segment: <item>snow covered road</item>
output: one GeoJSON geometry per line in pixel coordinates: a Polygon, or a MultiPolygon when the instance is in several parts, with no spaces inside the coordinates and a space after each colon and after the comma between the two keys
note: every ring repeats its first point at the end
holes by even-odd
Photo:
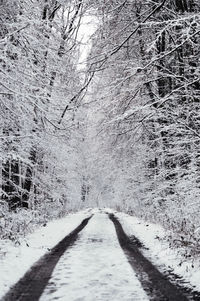
{"type": "Polygon", "coordinates": [[[149,300],[140,283],[128,262],[126,257],[120,247],[113,224],[105,213],[96,213],[90,221],[85,229],[79,234],[80,236],[73,246],[63,255],[58,263],[48,284],[39,301],[43,301],[60,300],[64,301],[68,300],[73,301],[107,301],[112,299],[116,301],[130,301],[149,300]]]}
{"type": "MultiPolygon", "coordinates": [[[[64,301],[109,301],[112,299],[115,301],[145,301],[149,300],[160,301],[171,301],[200,300],[197,298],[190,298],[189,291],[184,291],[184,287],[177,286],[176,283],[172,284],[166,276],[160,272],[156,266],[151,263],[143,254],[142,245],[136,237],[126,235],[119,221],[111,211],[107,213],[103,210],[89,210],[79,216],[75,215],[71,219],[76,225],[78,216],[80,225],[69,234],[62,239],[33,265],[25,274],[9,291],[2,300],[9,301],[51,301],[55,300],[64,301]]],[[[52,232],[50,226],[48,232],[57,236],[58,229],[63,230],[66,224],[66,230],[69,231],[69,217],[57,223],[61,225],[52,232]]],[[[46,234],[46,242],[49,241],[50,236],[46,234]]],[[[63,238],[63,232],[59,235],[63,238]]]]}

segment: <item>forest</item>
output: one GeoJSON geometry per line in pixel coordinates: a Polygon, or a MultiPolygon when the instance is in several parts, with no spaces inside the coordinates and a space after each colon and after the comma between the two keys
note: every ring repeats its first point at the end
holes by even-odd
{"type": "Polygon", "coordinates": [[[109,207],[161,225],[175,234],[170,238],[172,244],[187,247],[188,252],[194,256],[199,254],[200,228],[199,218],[200,206],[200,109],[199,105],[200,93],[200,4],[198,0],[0,0],[0,7],[0,231],[0,238],[5,239],[17,240],[19,236],[29,231],[34,225],[44,224],[49,220],[61,217],[68,213],[91,207],[109,207]],[[86,31],[87,41],[82,37],[86,31]]]}

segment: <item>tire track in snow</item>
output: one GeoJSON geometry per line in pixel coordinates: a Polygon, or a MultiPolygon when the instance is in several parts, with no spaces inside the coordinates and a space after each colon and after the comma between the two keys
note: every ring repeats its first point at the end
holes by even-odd
{"type": "Polygon", "coordinates": [[[177,287],[169,281],[169,279],[164,275],[146,258],[143,255],[139,249],[141,247],[138,243],[138,241],[136,238],[135,242],[128,237],[124,231],[118,219],[113,214],[109,214],[109,218],[111,219],[114,224],[118,238],[119,242],[127,257],[130,264],[133,268],[137,275],[144,289],[149,296],[150,300],[159,301],[180,301],[195,300],[185,296],[185,295],[181,290],[181,288],[177,287]]]}
{"type": "Polygon", "coordinates": [[[57,300],[64,301],[108,301],[112,300],[117,301],[145,301],[149,300],[140,282],[136,276],[119,244],[115,229],[113,224],[106,213],[101,210],[95,210],[94,216],[88,225],[81,233],[74,245],[70,249],[65,252],[54,269],[52,276],[39,301],[53,301],[57,300]]]}
{"type": "Polygon", "coordinates": [[[41,257],[26,273],[10,290],[2,299],[2,301],[38,301],[43,292],[49,280],[54,269],[60,258],[67,249],[69,247],[73,245],[77,238],[78,234],[88,223],[92,216],[91,217],[84,219],[78,227],[76,228],[53,248],[52,248],[50,252],[41,257]]]}

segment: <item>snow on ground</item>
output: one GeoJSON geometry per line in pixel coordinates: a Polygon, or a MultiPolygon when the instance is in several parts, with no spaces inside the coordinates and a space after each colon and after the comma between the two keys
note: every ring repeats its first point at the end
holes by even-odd
{"type": "Polygon", "coordinates": [[[83,219],[89,216],[93,213],[94,215],[84,230],[79,234],[79,238],[72,247],[67,250],[56,266],[51,279],[42,296],[40,301],[50,301],[58,298],[60,301],[68,299],[72,301],[97,300],[106,301],[112,298],[116,301],[141,300],[148,300],[147,296],[142,287],[119,245],[113,224],[104,212],[114,213],[119,219],[128,236],[135,235],[149,250],[143,250],[143,254],[147,257],[162,271],[170,269],[176,274],[180,275],[194,286],[200,291],[200,272],[198,262],[192,262],[192,260],[181,257],[180,250],[170,248],[166,236],[167,232],[160,226],[155,224],[145,222],[135,217],[122,213],[115,212],[110,209],[103,210],[93,209],[75,214],[71,214],[64,218],[54,221],[48,223],[46,227],[40,227],[33,233],[26,236],[19,246],[15,246],[13,242],[4,240],[0,241],[0,299],[14,283],[18,281],[31,266],[36,261],[79,225],[83,219]]]}
{"type": "Polygon", "coordinates": [[[94,209],[95,214],[80,234],[74,245],[66,251],[59,261],[45,290],[39,301],[50,301],[55,300],[64,301],[68,300],[73,301],[106,301],[110,300],[121,301],[137,301],[141,300],[144,301],[149,300],[134,272],[128,262],[127,259],[119,245],[114,226],[105,213],[101,213],[94,209]]]}
{"type": "MultiPolygon", "coordinates": [[[[149,250],[143,250],[144,256],[150,259],[152,263],[158,267],[161,271],[172,270],[173,273],[179,275],[185,279],[186,283],[189,282],[196,290],[200,291],[200,276],[199,261],[194,261],[191,259],[186,259],[181,256],[181,249],[173,249],[169,247],[169,243],[166,238],[167,234],[166,230],[159,225],[143,221],[142,220],[124,213],[119,213],[115,212],[115,214],[118,218],[126,234],[129,236],[133,235],[137,237],[149,250]]],[[[107,211],[111,212],[113,211],[108,209],[107,211]]]]}
{"type": "Polygon", "coordinates": [[[8,291],[11,286],[17,282],[32,265],[34,263],[50,249],[53,247],[61,240],[78,226],[82,221],[82,220],[90,215],[89,211],[85,211],[74,214],[70,214],[65,217],[61,219],[49,222],[45,227],[40,227],[33,233],[28,235],[22,240],[20,245],[16,246],[13,242],[6,240],[1,240],[0,243],[0,298],[8,291]]]}

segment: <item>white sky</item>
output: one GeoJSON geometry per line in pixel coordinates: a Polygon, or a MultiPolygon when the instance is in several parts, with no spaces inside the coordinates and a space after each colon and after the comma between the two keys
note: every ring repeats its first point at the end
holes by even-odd
{"type": "Polygon", "coordinates": [[[91,37],[94,33],[98,26],[98,19],[93,16],[84,16],[82,20],[78,35],[78,39],[81,43],[80,50],[80,54],[78,66],[78,69],[84,69],[86,64],[86,60],[92,45],[92,41],[91,37]]]}

